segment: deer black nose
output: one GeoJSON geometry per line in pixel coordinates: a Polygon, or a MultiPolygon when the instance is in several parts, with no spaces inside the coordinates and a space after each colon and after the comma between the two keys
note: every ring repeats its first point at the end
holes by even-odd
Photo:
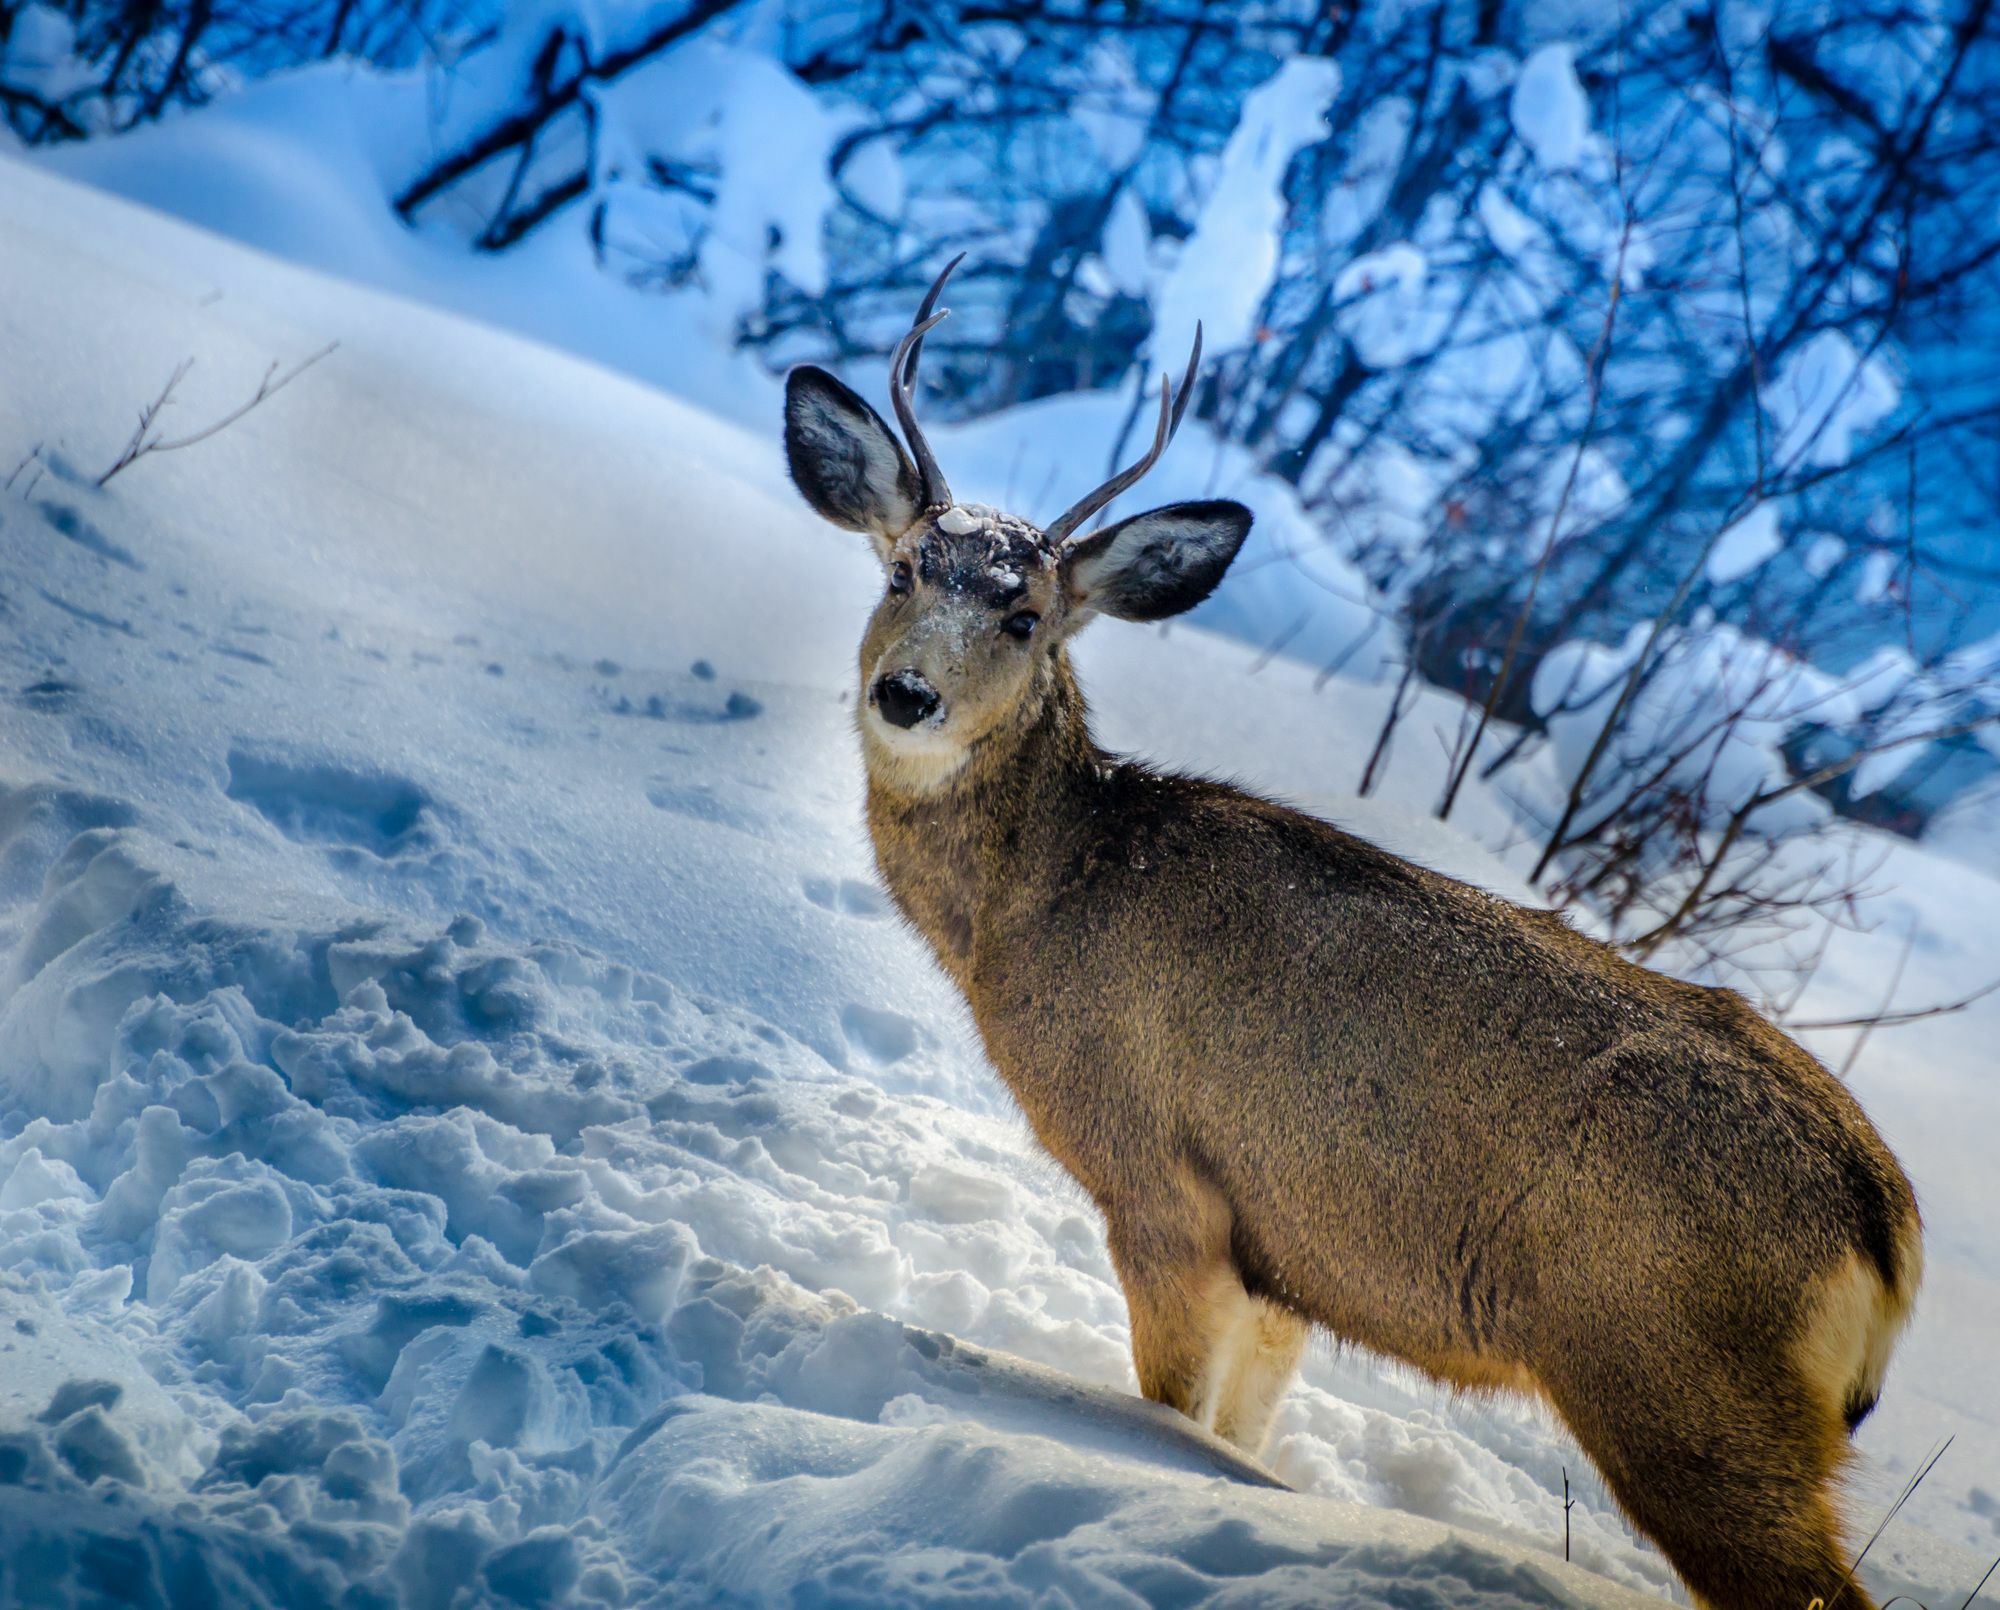
{"type": "Polygon", "coordinates": [[[878,679],[873,691],[874,701],[885,719],[895,726],[907,729],[933,714],[941,704],[941,697],[920,674],[905,669],[878,679]]]}

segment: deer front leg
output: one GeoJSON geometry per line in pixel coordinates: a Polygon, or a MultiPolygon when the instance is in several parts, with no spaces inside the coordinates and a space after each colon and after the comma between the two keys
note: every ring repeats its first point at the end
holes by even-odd
{"type": "Polygon", "coordinates": [[[1305,1322],[1289,1311],[1261,1299],[1246,1298],[1249,1308],[1235,1350],[1233,1370],[1217,1404],[1214,1428],[1217,1434],[1255,1458],[1262,1458],[1273,1415],[1291,1380],[1309,1333],[1305,1322]]]}
{"type": "Polygon", "coordinates": [[[1251,1302],[1228,1255],[1229,1210],[1218,1191],[1186,1175],[1175,1189],[1106,1208],[1108,1246],[1127,1299],[1135,1368],[1142,1393],[1212,1430],[1239,1346],[1249,1328],[1251,1302]]]}

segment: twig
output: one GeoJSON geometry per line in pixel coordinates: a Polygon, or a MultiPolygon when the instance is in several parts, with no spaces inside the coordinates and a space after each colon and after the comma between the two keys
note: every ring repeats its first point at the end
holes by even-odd
{"type": "Polygon", "coordinates": [[[140,410],[138,425],[117,460],[95,483],[100,488],[145,452],[147,439],[159,414],[171,403],[176,388],[193,366],[194,359],[190,357],[181,361],[170,374],[159,395],[140,410]]]}
{"type": "Polygon", "coordinates": [[[1562,1473],[1564,1497],[1563,1502],[1564,1530],[1564,1540],[1563,1557],[1567,1563],[1571,1558],[1571,1524],[1570,1515],[1576,1501],[1571,1495],[1569,1480],[1565,1466],[1562,1473]]]}
{"type": "Polygon", "coordinates": [[[1404,712],[1404,697],[1416,675],[1416,661],[1413,655],[1406,660],[1387,712],[1364,770],[1357,791],[1361,797],[1368,797],[1374,785],[1378,769],[1385,759],[1393,732],[1404,712]]]}
{"type": "Polygon", "coordinates": [[[1607,305],[1600,333],[1589,361],[1588,409],[1561,491],[1550,518],[1547,535],[1507,641],[1499,666],[1491,682],[1469,741],[1453,755],[1446,788],[1435,813],[1440,821],[1448,821],[1461,787],[1476,758],[1479,747],[1510,678],[1546,572],[1563,533],[1562,527],[1586,454],[1590,451],[1600,412],[1604,375],[1622,296],[1626,258],[1635,219],[1628,202],[1618,244],[1607,305]]]}
{"type": "Polygon", "coordinates": [[[11,490],[19,477],[33,464],[39,459],[44,444],[38,442],[21,458],[4,483],[0,483],[0,490],[11,490]]]}
{"type": "Polygon", "coordinates": [[[177,451],[205,441],[236,423],[337,348],[336,341],[310,355],[280,376],[276,359],[269,365],[254,394],[244,403],[205,426],[182,437],[169,439],[157,433],[158,416],[171,404],[175,390],[193,366],[194,358],[187,358],[175,367],[157,398],[141,410],[137,427],[116,461],[95,481],[100,489],[121,472],[149,453],[177,451]]]}
{"type": "Polygon", "coordinates": [[[496,122],[410,184],[394,201],[395,210],[406,220],[430,198],[505,151],[533,141],[549,121],[578,101],[587,85],[611,82],[734,7],[738,0],[701,0],[626,46],[613,48],[597,61],[587,63],[563,81],[547,80],[533,104],[496,122]]]}
{"type": "Polygon", "coordinates": [[[2000,978],[1953,1000],[1924,1007],[1877,1013],[1869,1016],[1836,1020],[1819,1020],[1785,1025],[1788,1031],[1810,1031],[1895,1026],[1929,1018],[1954,1014],[1995,993],[2000,991],[2000,978]]]}
{"type": "Polygon", "coordinates": [[[1864,1021],[1839,1070],[1839,1076],[1843,1081],[1847,1079],[1875,1026],[1881,1019],[1899,987],[1916,939],[1916,926],[1913,922],[1907,933],[1882,999],[1883,1004],[1869,1021],[1864,1021]]]}
{"type": "Polygon", "coordinates": [[[1948,1436],[1934,1450],[1912,1478],[1878,1524],[1846,1571],[1840,1584],[1827,1602],[1826,1610],[1832,1610],[1852,1583],[1863,1560],[1916,1490],[1928,1476],[1951,1446],[1954,1436],[1948,1436]]]}
{"type": "Polygon", "coordinates": [[[1872,756],[1917,743],[1929,743],[1964,734],[1999,720],[2000,716],[1986,715],[1915,733],[1908,733],[1876,745],[1859,748],[1848,756],[1771,789],[1759,791],[1732,812],[1716,850],[1706,861],[1698,878],[1673,913],[1653,929],[1627,942],[1638,958],[1643,961],[1691,917],[1710,888],[1711,882],[1753,815],[1771,805],[1800,792],[1817,788],[1848,773],[1872,756]]]}

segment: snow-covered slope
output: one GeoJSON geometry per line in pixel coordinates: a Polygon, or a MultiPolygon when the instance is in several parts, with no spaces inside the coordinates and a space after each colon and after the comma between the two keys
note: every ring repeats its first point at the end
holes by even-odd
{"type": "MultiPolygon", "coordinates": [[[[1272,1478],[1130,1393],[1122,1307],[1093,1215],[1024,1134],[943,984],[871,879],[847,711],[852,643],[878,580],[862,551],[795,505],[772,443],[576,359],[281,265],[28,169],[0,162],[0,481],[0,622],[0,1603],[606,1603],[1623,1603],[1668,1575],[1616,1520],[1559,1430],[1525,1406],[1457,1400],[1363,1360],[1316,1357],[1282,1414],[1272,1478]],[[196,359],[167,416],[171,435],[240,403],[265,371],[338,340],[336,352],[234,427],[93,486],[176,363],[196,359]],[[1564,1466],[1583,1497],[1569,1521],[1577,1569],[1562,1564],[1564,1466]]],[[[1502,862],[1396,806],[1339,800],[1386,694],[1272,664],[1197,632],[1104,628],[1084,658],[1111,740],[1259,779],[1434,864],[1518,894],[1502,862]]],[[[1862,1494],[1893,1487],[1939,1420],[1993,1461],[1993,1384],[1967,1382],[1995,1291],[1948,1115],[1965,1063],[1935,1071],[1886,1127],[1944,1179],[1941,1321],[1912,1341],[1927,1369],[1895,1374],[1862,1494]]],[[[1974,1557],[1906,1530],[1877,1549],[1884,1584],[1969,1587],[1974,1557]]],[[[1970,1544],[2000,1481],[1974,1476],[1933,1524],[1970,1544]]],[[[1481,797],[1464,819],[1502,839],[1502,803],[1481,797]]],[[[1410,756],[1402,797],[1431,790],[1436,768],[1410,756]]]]}

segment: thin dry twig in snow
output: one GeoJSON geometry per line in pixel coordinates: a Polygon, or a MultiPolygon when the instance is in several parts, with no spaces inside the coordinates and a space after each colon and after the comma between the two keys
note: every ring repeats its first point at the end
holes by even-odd
{"type": "Polygon", "coordinates": [[[5,482],[0,484],[0,490],[12,491],[21,476],[33,467],[34,473],[20,489],[20,496],[25,499],[40,479],[42,471],[41,456],[45,444],[37,442],[22,458],[8,476],[5,482]]]}
{"type": "Polygon", "coordinates": [[[176,389],[193,367],[194,358],[185,359],[175,367],[158,396],[141,410],[136,429],[117,459],[94,483],[100,488],[148,453],[179,451],[208,439],[235,424],[337,348],[335,341],[307,357],[281,375],[276,359],[269,365],[254,394],[246,402],[205,426],[182,437],[167,439],[158,432],[159,415],[171,404],[176,389]]]}
{"type": "Polygon", "coordinates": [[[1924,1463],[1920,1466],[1870,1535],[1848,1568],[1841,1583],[1826,1604],[1825,1610],[1834,1610],[1854,1581],[1856,1573],[1870,1551],[1918,1488],[1934,1469],[1952,1445],[1956,1436],[1947,1436],[1933,1451],[1924,1463]]]}
{"type": "Polygon", "coordinates": [[[1960,1606],[1958,1610],[1968,1610],[1997,1570],[2000,1570],[2000,1557],[1996,1557],[1960,1606]]]}

